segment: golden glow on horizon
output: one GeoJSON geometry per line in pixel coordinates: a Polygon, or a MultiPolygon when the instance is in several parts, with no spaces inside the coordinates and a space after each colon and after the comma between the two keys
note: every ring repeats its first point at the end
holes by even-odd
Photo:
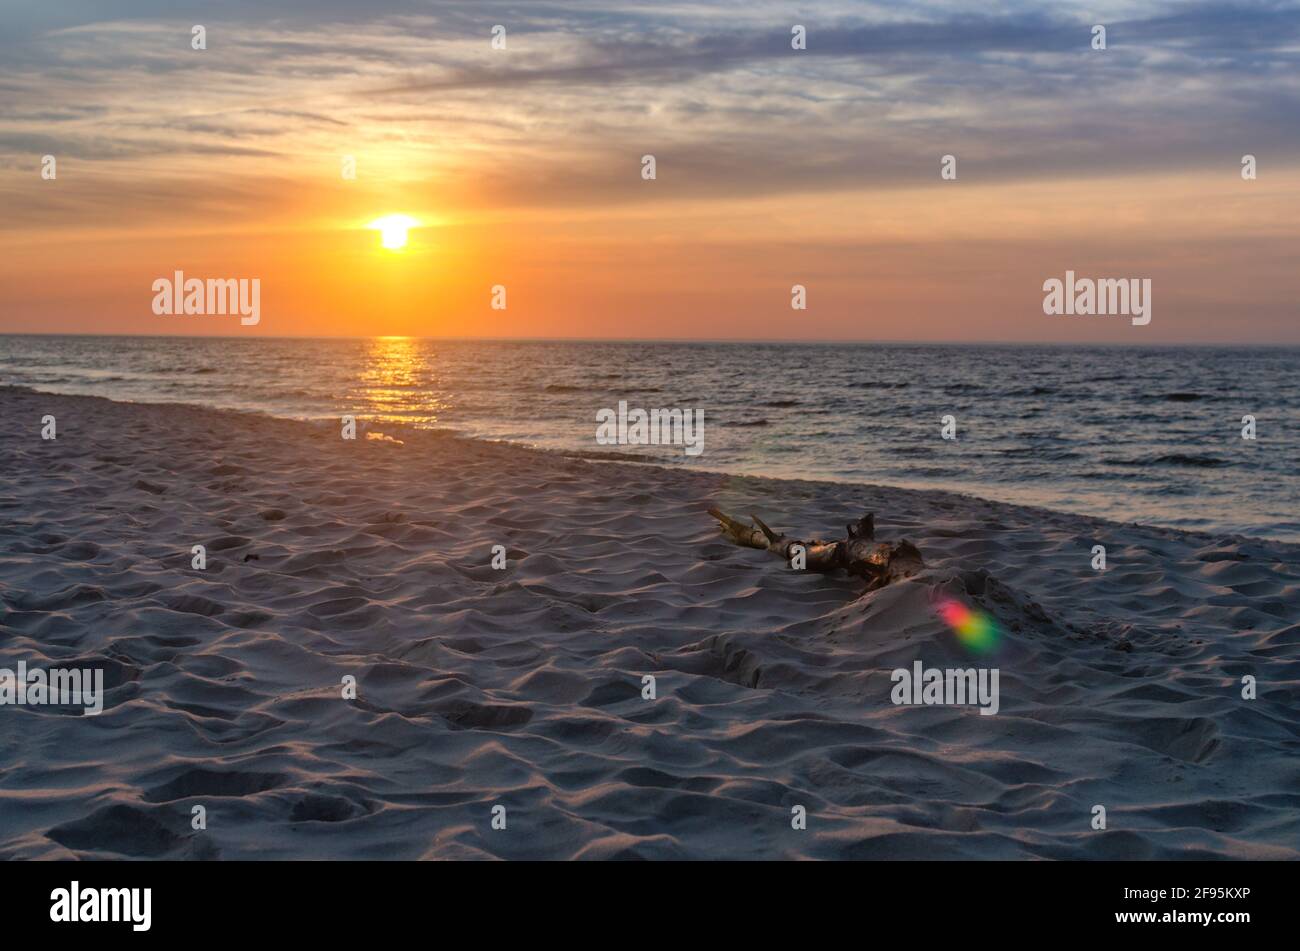
{"type": "MultiPolygon", "coordinates": [[[[6,332],[230,334],[231,320],[165,318],[151,313],[149,285],[179,266],[199,277],[261,277],[263,321],[238,332],[290,336],[561,337],[1093,341],[1120,342],[1134,331],[1042,316],[1043,278],[1064,273],[1066,261],[1078,274],[1107,277],[1126,256],[1138,261],[1175,321],[1155,317],[1145,336],[1162,343],[1223,341],[1225,301],[1245,302],[1253,315],[1250,336],[1263,342],[1296,341],[1295,311],[1282,305],[1287,242],[1300,208],[1300,168],[1286,168],[1246,185],[1239,177],[1187,172],[1162,181],[1148,176],[980,184],[953,190],[844,191],[795,195],[697,197],[628,204],[557,203],[554,207],[505,207],[489,195],[471,209],[465,193],[395,183],[349,191],[312,180],[278,184],[259,214],[201,228],[183,211],[141,204],[139,217],[91,218],[83,227],[14,228],[8,216],[0,227],[0,329],[6,332]],[[815,271],[819,277],[806,322],[791,323],[790,286],[815,271]],[[491,287],[509,286],[510,310],[492,309],[491,287]],[[406,233],[406,243],[382,241],[391,218],[406,233]]],[[[60,201],[92,203],[109,178],[60,181],[60,201]]]]}
{"type": "Polygon", "coordinates": [[[401,214],[394,214],[376,219],[368,224],[368,228],[380,230],[383,248],[391,250],[399,250],[406,245],[408,238],[408,230],[419,225],[417,220],[409,216],[401,214]]]}

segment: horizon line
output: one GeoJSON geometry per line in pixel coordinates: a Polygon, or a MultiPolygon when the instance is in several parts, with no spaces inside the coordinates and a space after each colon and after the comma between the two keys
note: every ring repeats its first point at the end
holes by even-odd
{"type": "Polygon", "coordinates": [[[1005,340],[926,340],[850,338],[673,338],[552,336],[548,337],[471,336],[386,334],[351,335],[188,334],[40,332],[0,330],[0,337],[69,337],[211,340],[359,340],[400,339],[458,342],[535,343],[559,343],[749,345],[796,345],[817,346],[840,345],[871,346],[1009,346],[1077,348],[1181,348],[1300,349],[1300,342],[1273,341],[1253,343],[1231,342],[1157,342],[1005,340]]]}

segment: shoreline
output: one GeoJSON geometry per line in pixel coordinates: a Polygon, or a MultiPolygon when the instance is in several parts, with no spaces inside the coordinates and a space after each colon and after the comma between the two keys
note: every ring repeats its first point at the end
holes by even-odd
{"type": "Polygon", "coordinates": [[[8,739],[1,783],[0,858],[328,858],[1053,859],[1300,858],[1294,686],[1300,676],[1300,545],[1138,526],[944,492],[707,473],[636,463],[599,463],[446,432],[385,430],[403,444],[261,414],[176,404],[129,403],[0,387],[0,437],[7,477],[0,485],[0,668],[103,670],[102,713],[84,718],[52,706],[0,705],[8,739]],[[721,538],[706,510],[712,506],[804,536],[842,537],[845,523],[874,510],[879,540],[910,539],[925,557],[922,573],[866,594],[861,580],[806,572],[721,538]],[[891,671],[990,670],[976,682],[998,692],[983,705],[898,701],[891,671]],[[976,653],[934,608],[948,598],[991,620],[996,642],[976,653]],[[1089,567],[1093,545],[1106,545],[1106,571],[1089,567]],[[57,418],[57,439],[39,438],[45,413],[57,418]],[[1098,803],[1111,817],[1106,831],[1090,826],[1098,803]],[[506,829],[492,827],[496,806],[509,814],[506,829]]]}
{"type": "MultiPolygon", "coordinates": [[[[834,486],[919,494],[923,496],[949,497],[954,500],[1004,507],[1028,514],[1037,513],[1071,518],[1124,528],[1169,532],[1210,539],[1254,541],[1300,548],[1300,543],[1264,535],[1182,528],[1141,521],[1124,521],[1028,503],[1010,502],[956,489],[905,486],[891,483],[827,479],[799,479],[773,475],[744,473],[698,466],[684,467],[667,465],[614,450],[570,450],[530,445],[512,440],[482,436],[450,426],[442,426],[425,429],[398,424],[390,427],[378,422],[372,431],[390,433],[405,439],[428,435],[465,439],[521,451],[605,465],[628,465],[677,474],[684,473],[707,477],[830,487],[834,486]]],[[[335,425],[335,417],[303,418],[279,415],[263,410],[213,406],[182,401],[142,401],[120,400],[92,394],[64,394],[25,385],[0,383],[0,397],[6,390],[74,399],[96,400],[128,406],[157,406],[235,414],[300,424],[319,429],[335,425]]],[[[358,417],[358,433],[368,426],[367,420],[358,417]]]]}

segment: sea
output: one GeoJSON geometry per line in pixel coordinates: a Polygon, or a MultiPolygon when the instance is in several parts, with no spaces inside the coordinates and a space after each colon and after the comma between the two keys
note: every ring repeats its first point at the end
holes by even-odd
{"type": "Polygon", "coordinates": [[[1300,542],[1300,348],[585,341],[322,338],[0,335],[0,383],[135,402],[179,402],[317,421],[353,415],[362,425],[456,430],[470,437],[611,458],[750,475],[940,489],[1116,520],[1300,542]],[[694,456],[678,445],[603,445],[597,442],[598,420],[618,413],[620,401],[629,410],[677,409],[703,413],[703,450],[694,456]]]}

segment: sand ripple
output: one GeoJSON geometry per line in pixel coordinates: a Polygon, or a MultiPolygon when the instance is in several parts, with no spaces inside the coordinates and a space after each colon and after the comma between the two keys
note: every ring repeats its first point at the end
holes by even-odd
{"type": "Polygon", "coordinates": [[[1300,857],[1300,546],[1128,526],[930,492],[738,478],[587,461],[423,432],[345,444],[335,430],[253,416],[171,406],[135,406],[1,388],[0,665],[95,666],[105,670],[105,713],[89,719],[55,708],[3,707],[0,857],[367,858],[1083,858],[1300,857]],[[789,528],[835,535],[846,521],[874,509],[882,536],[909,536],[928,557],[922,576],[862,598],[858,583],[794,572],[767,556],[725,544],[703,512],[711,503],[789,528]],[[890,671],[919,659],[930,667],[998,666],[1001,712],[981,717],[975,707],[897,707],[890,702],[890,671]],[[941,593],[988,612],[1006,632],[992,659],[973,658],[932,611],[941,593]],[[38,439],[42,414],[58,416],[58,442],[38,439]],[[1089,569],[1091,545],[1107,545],[1109,571],[1089,569]],[[1108,831],[1089,828],[1095,803],[1108,809],[1108,831]],[[208,569],[191,569],[191,545],[207,546],[208,569]],[[1258,700],[1241,699],[1242,676],[1258,678],[1258,700]],[[792,806],[808,808],[808,830],[791,829],[792,806]],[[641,699],[644,674],[657,677],[658,699],[641,699]],[[491,808],[507,807],[507,829],[491,829],[491,808]],[[208,829],[191,828],[192,806],[206,807],[208,829]],[[508,568],[490,567],[495,544],[507,547],[508,568]],[[341,699],[343,677],[356,677],[358,699],[341,699]]]}

